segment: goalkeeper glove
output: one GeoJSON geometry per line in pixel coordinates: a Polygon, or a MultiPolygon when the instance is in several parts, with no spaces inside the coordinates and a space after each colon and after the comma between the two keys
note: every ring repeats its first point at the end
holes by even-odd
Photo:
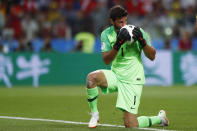
{"type": "Polygon", "coordinates": [[[124,28],[120,30],[117,34],[117,40],[113,47],[114,49],[118,51],[123,43],[128,40],[131,39],[131,38],[128,31],[126,31],[128,30],[124,28]]]}
{"type": "Polygon", "coordinates": [[[146,45],[147,44],[145,38],[144,40],[143,36],[142,32],[141,32],[139,27],[134,27],[133,32],[132,30],[134,40],[138,40],[142,48],[144,48],[146,45]]]}

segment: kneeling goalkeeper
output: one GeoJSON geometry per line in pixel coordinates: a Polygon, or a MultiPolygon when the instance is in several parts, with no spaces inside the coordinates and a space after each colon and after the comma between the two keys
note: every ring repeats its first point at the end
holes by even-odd
{"type": "Polygon", "coordinates": [[[152,47],[147,35],[141,28],[135,27],[133,31],[133,38],[136,42],[130,44],[126,42],[131,39],[130,35],[126,29],[119,29],[127,24],[127,17],[128,13],[123,7],[119,6],[115,6],[110,9],[109,15],[111,26],[107,28],[102,32],[101,36],[101,40],[102,44],[101,46],[102,56],[103,60],[106,65],[112,63],[111,70],[99,70],[89,73],[87,77],[87,93],[88,101],[92,114],[91,121],[90,119],[89,126],[91,128],[96,128],[99,120],[99,113],[97,108],[98,90],[98,86],[104,94],[118,92],[116,107],[120,109],[124,112],[123,115],[124,123],[125,127],[129,128],[136,127],[150,127],[151,125],[160,124],[163,126],[167,126],[169,123],[164,110],[161,110],[157,116],[147,117],[149,116],[143,116],[137,117],[138,109],[143,86],[145,83],[145,79],[142,61],[141,56],[142,50],[146,57],[153,61],[155,58],[156,50],[152,47]]]}

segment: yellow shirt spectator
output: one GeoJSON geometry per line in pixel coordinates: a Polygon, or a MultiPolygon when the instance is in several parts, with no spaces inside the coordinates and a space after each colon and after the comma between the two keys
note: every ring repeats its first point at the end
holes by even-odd
{"type": "Polygon", "coordinates": [[[79,42],[80,41],[84,42],[83,43],[82,48],[82,52],[87,53],[92,53],[94,50],[95,37],[92,33],[88,32],[79,32],[77,35],[76,33],[75,40],[79,42]]]}

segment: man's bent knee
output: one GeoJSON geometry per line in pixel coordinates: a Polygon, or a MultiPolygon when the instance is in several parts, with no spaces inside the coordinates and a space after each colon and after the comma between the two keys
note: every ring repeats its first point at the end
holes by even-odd
{"type": "Polygon", "coordinates": [[[93,87],[97,86],[97,81],[98,77],[97,79],[98,75],[96,75],[100,72],[99,71],[95,71],[90,73],[89,73],[87,77],[87,81],[86,79],[87,83],[87,88],[95,88],[93,87]]]}
{"type": "Polygon", "coordinates": [[[124,119],[123,117],[124,121],[124,124],[126,128],[137,128],[138,126],[137,116],[134,114],[128,113],[130,112],[124,112],[124,119]]]}
{"type": "Polygon", "coordinates": [[[88,74],[87,78],[86,82],[87,80],[87,88],[93,88],[97,86],[104,86],[104,88],[107,84],[105,77],[103,72],[99,70],[92,72],[88,74]]]}

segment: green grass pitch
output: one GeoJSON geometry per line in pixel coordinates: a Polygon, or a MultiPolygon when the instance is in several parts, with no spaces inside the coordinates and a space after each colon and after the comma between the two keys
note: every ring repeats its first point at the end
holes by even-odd
{"type": "MultiPolygon", "coordinates": [[[[90,111],[87,103],[85,86],[43,86],[38,88],[28,87],[14,87],[10,89],[8,88],[0,87],[0,116],[24,117],[27,118],[37,118],[57,120],[73,121],[80,122],[88,122],[90,118],[90,111]]],[[[143,90],[140,107],[139,108],[139,115],[147,115],[149,116],[156,115],[160,109],[164,109],[167,111],[167,115],[170,121],[170,126],[163,128],[159,126],[154,126],[150,128],[154,128],[170,130],[197,131],[197,86],[189,87],[182,86],[162,87],[158,87],[145,87],[143,90]]],[[[65,131],[69,130],[70,131],[82,131],[91,130],[85,125],[78,125],[61,123],[38,121],[34,121],[7,119],[0,119],[0,131],[65,131]]],[[[122,112],[115,108],[117,93],[112,94],[104,95],[100,93],[99,96],[98,106],[100,113],[100,123],[110,124],[117,125],[123,125],[123,119],[122,112]]],[[[129,130],[124,128],[112,127],[104,127],[98,126],[96,130],[113,130],[117,131],[122,130],[129,130]]]]}

